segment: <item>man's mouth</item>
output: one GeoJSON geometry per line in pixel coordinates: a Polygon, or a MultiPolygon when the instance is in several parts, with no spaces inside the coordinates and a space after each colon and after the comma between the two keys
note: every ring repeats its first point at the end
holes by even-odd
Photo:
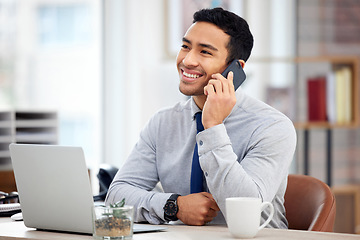
{"type": "Polygon", "coordinates": [[[181,69],[181,70],[183,77],[187,78],[189,80],[187,81],[195,80],[203,76],[203,74],[192,72],[188,72],[183,69],[181,69]]]}
{"type": "Polygon", "coordinates": [[[184,71],[183,70],[183,75],[186,77],[190,78],[194,78],[195,79],[200,77],[202,75],[196,74],[191,74],[184,71]]]}

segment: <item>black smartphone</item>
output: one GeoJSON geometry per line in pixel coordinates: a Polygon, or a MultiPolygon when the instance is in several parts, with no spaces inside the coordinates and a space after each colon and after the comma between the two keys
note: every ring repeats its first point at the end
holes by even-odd
{"type": "Polygon", "coordinates": [[[233,73],[233,78],[234,86],[235,90],[245,81],[246,77],[245,73],[239,61],[234,59],[224,71],[222,74],[226,79],[228,74],[231,70],[233,73]]]}

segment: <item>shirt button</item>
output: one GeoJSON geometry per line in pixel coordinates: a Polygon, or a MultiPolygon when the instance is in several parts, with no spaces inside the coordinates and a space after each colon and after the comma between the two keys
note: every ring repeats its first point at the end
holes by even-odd
{"type": "Polygon", "coordinates": [[[205,176],[207,177],[208,176],[208,172],[205,172],[205,176]]]}
{"type": "Polygon", "coordinates": [[[203,141],[201,139],[199,142],[200,147],[201,146],[203,145],[203,141]]]}

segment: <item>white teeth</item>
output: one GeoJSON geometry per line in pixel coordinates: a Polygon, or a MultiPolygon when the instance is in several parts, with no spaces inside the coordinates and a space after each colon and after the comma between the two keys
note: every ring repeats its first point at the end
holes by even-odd
{"type": "Polygon", "coordinates": [[[183,75],[190,78],[197,78],[201,76],[196,74],[192,74],[186,73],[184,70],[183,75]]]}

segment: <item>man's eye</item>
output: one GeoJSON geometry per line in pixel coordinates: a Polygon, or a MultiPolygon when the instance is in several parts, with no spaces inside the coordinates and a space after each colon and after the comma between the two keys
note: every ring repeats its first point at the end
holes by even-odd
{"type": "Polygon", "coordinates": [[[180,47],[184,49],[188,49],[190,48],[186,45],[184,44],[180,47]]]}
{"type": "Polygon", "coordinates": [[[204,54],[209,55],[213,55],[211,53],[205,50],[202,50],[201,53],[204,54]]]}

